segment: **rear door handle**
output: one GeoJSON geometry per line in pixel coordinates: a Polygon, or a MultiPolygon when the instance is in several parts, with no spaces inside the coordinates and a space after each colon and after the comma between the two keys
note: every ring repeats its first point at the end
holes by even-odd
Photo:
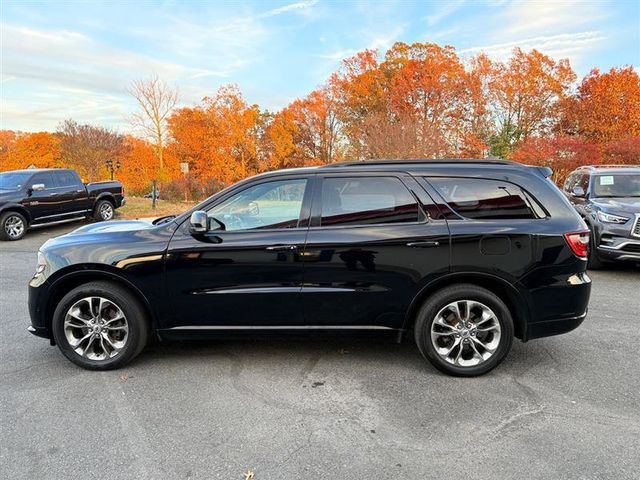
{"type": "Polygon", "coordinates": [[[267,246],[266,249],[268,251],[290,251],[298,249],[298,245],[274,245],[272,246],[267,246]]]}
{"type": "Polygon", "coordinates": [[[408,247],[419,248],[424,248],[435,247],[439,246],[439,242],[437,241],[420,241],[416,242],[410,242],[406,244],[408,247]]]}

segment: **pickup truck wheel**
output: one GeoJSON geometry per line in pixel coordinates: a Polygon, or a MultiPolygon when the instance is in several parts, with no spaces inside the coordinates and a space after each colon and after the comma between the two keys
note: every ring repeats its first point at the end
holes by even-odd
{"type": "Polygon", "coordinates": [[[485,374],[497,366],[509,352],[512,344],[514,332],[513,321],[509,310],[499,297],[484,288],[469,284],[463,284],[445,288],[432,295],[424,304],[418,313],[414,330],[416,342],[423,356],[438,369],[450,375],[469,377],[485,374]]]}
{"type": "Polygon", "coordinates": [[[114,205],[110,201],[106,200],[99,200],[96,205],[94,212],[94,216],[95,220],[100,221],[107,221],[112,219],[114,215],[114,205]]]}
{"type": "Polygon", "coordinates": [[[149,323],[144,310],[136,298],[123,288],[113,283],[99,281],[88,283],[76,288],[63,297],[56,308],[53,317],[52,329],[55,341],[62,353],[72,362],[86,369],[95,370],[107,370],[119,368],[128,363],[143,350],[149,337],[149,323]]]}
{"type": "Polygon", "coordinates": [[[9,212],[5,212],[0,215],[0,240],[4,240],[13,241],[21,239],[25,235],[27,228],[27,219],[21,214],[10,210],[9,212]]]}

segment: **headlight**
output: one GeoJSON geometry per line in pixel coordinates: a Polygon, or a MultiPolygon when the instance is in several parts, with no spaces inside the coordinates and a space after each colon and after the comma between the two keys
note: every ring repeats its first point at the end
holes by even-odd
{"type": "Polygon", "coordinates": [[[39,275],[43,273],[45,269],[47,264],[46,259],[42,252],[38,251],[37,256],[37,265],[35,275],[39,275]]]}
{"type": "Polygon", "coordinates": [[[615,215],[610,214],[599,211],[597,214],[599,220],[605,223],[609,223],[622,224],[626,223],[629,219],[630,218],[626,217],[615,215]]]}

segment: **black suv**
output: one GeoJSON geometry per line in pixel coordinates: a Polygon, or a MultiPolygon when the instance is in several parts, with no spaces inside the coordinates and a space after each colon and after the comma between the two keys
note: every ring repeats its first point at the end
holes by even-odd
{"type": "Polygon", "coordinates": [[[566,179],[563,189],[572,204],[588,225],[591,232],[591,242],[589,256],[589,267],[594,269],[601,268],[609,261],[623,261],[640,262],[640,166],[585,166],[574,171],[566,179]]]}
{"type": "Polygon", "coordinates": [[[272,172],[250,178],[220,192],[183,215],[157,219],[153,225],[133,220],[90,225],[44,243],[39,253],[37,270],[29,287],[30,332],[51,339],[72,362],[89,369],[110,369],[125,365],[141,351],[152,333],[163,339],[198,338],[224,330],[373,330],[393,332],[399,341],[403,333],[412,331],[421,353],[439,369],[453,375],[472,376],[490,371],[508,354],[514,337],[525,340],[568,332],[578,326],[586,316],[591,284],[585,272],[588,240],[587,226],[548,177],[551,170],[499,161],[442,161],[348,163],[272,172]]]}

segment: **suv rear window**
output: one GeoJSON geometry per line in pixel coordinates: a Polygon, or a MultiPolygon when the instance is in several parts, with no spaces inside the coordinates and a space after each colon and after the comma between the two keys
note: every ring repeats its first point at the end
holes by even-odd
{"type": "Polygon", "coordinates": [[[429,178],[429,181],[455,212],[464,217],[472,219],[528,219],[539,218],[545,214],[540,207],[519,187],[512,183],[486,179],[456,178],[429,178]]]}
{"type": "Polygon", "coordinates": [[[324,178],[322,188],[322,205],[321,226],[380,224],[414,222],[419,220],[419,208],[416,200],[411,193],[397,177],[365,177],[359,176],[350,178],[324,178]]]}

